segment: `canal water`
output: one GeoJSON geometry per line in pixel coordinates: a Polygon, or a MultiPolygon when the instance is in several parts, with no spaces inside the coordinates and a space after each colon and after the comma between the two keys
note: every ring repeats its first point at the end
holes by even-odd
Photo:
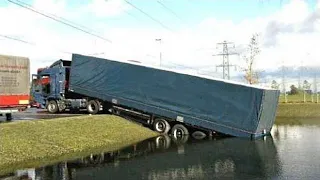
{"type": "Polygon", "coordinates": [[[1,177],[0,179],[14,179],[61,180],[68,180],[77,179],[81,180],[98,179],[135,179],[158,180],[166,179],[170,180],[195,179],[305,179],[320,179],[320,120],[285,120],[281,123],[275,124],[272,131],[272,136],[257,140],[251,140],[236,138],[208,138],[204,140],[196,140],[190,137],[187,137],[178,142],[171,139],[165,136],[161,136],[147,140],[117,151],[98,154],[67,162],[63,162],[39,168],[23,169],[1,177]]]}

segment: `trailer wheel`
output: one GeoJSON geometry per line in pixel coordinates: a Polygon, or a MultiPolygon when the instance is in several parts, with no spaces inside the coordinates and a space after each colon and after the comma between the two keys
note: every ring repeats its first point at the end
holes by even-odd
{"type": "Polygon", "coordinates": [[[183,125],[181,124],[177,124],[173,126],[171,130],[171,134],[174,138],[178,138],[185,135],[188,135],[189,133],[188,129],[183,125]]]}
{"type": "Polygon", "coordinates": [[[170,124],[164,119],[162,119],[158,118],[160,119],[155,119],[153,123],[153,129],[157,132],[164,134],[167,134],[168,133],[170,129],[170,124]]]}
{"type": "Polygon", "coordinates": [[[6,116],[6,121],[12,121],[13,117],[12,119],[12,114],[10,113],[5,114],[6,116]]]}
{"type": "Polygon", "coordinates": [[[100,103],[98,101],[94,100],[90,100],[87,104],[87,110],[89,114],[97,114],[99,111],[100,107],[100,103]]]}
{"type": "Polygon", "coordinates": [[[58,112],[59,110],[57,103],[55,100],[52,100],[48,102],[47,108],[48,112],[54,114],[58,112]]]}

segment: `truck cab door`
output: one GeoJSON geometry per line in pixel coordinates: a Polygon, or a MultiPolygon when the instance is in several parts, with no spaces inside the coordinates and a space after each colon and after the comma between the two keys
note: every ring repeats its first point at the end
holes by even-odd
{"type": "Polygon", "coordinates": [[[42,99],[44,99],[42,95],[42,88],[40,82],[41,82],[39,78],[38,79],[38,75],[34,74],[32,74],[31,91],[31,97],[33,102],[36,102],[42,105],[43,105],[44,100],[42,99]]]}
{"type": "Polygon", "coordinates": [[[52,88],[51,84],[50,80],[51,81],[50,75],[46,74],[42,75],[35,75],[31,76],[33,77],[32,95],[36,102],[40,103],[43,106],[41,107],[45,107],[47,98],[51,95],[52,88]]]}

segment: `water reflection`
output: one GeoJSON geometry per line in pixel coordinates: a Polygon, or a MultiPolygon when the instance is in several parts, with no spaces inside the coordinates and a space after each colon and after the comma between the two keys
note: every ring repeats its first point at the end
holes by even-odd
{"type": "Polygon", "coordinates": [[[60,163],[50,166],[22,171],[10,175],[15,178],[23,176],[38,180],[61,179],[67,180],[76,179],[146,179],[150,180],[167,179],[210,179],[221,178],[244,179],[256,177],[267,179],[275,177],[279,172],[278,154],[275,147],[272,137],[254,141],[245,139],[233,138],[205,139],[200,141],[187,137],[179,141],[174,140],[167,136],[159,136],[117,151],[93,155],[72,161],[60,163]]]}

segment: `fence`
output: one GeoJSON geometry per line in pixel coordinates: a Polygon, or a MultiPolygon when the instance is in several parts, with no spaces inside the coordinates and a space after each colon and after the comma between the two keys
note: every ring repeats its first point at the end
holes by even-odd
{"type": "Polygon", "coordinates": [[[279,98],[279,103],[320,103],[320,98],[318,93],[301,93],[293,95],[290,95],[282,93],[279,98]]]}

